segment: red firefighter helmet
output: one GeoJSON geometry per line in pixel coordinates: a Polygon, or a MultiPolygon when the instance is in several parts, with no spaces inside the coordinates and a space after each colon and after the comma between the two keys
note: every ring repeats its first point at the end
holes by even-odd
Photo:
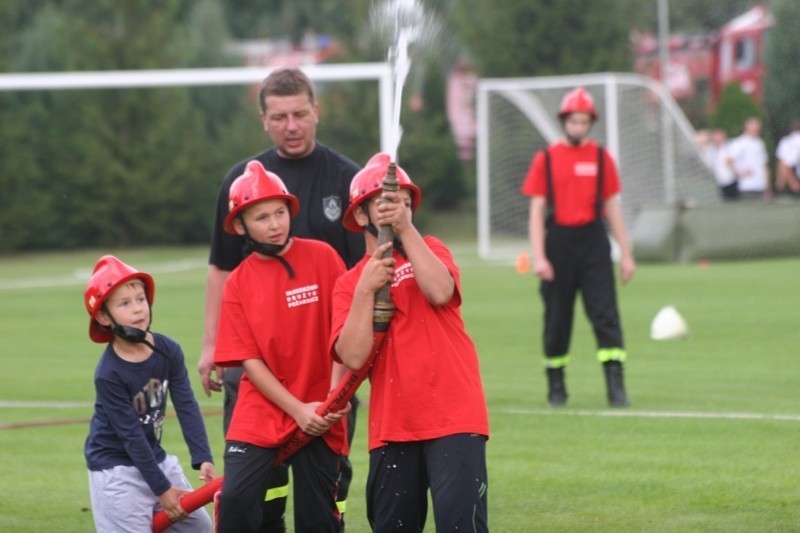
{"type": "Polygon", "coordinates": [[[593,98],[591,94],[586,91],[583,87],[578,87],[565,94],[561,101],[558,116],[562,120],[569,114],[577,112],[581,112],[589,114],[594,122],[598,119],[593,98]]]}
{"type": "Polygon", "coordinates": [[[90,316],[89,336],[94,342],[101,343],[112,341],[114,335],[110,330],[102,326],[96,319],[97,315],[110,294],[116,288],[135,279],[141,280],[144,284],[146,297],[149,304],[153,305],[155,288],[153,278],[148,274],[137,270],[111,255],[105,255],[99,259],[87,284],[84,294],[84,300],[86,308],[90,316]]]}
{"type": "MultiPolygon", "coordinates": [[[[343,224],[346,229],[355,232],[363,232],[363,227],[359,226],[355,219],[354,212],[355,208],[373,195],[378,194],[382,191],[382,181],[387,172],[391,157],[386,153],[378,153],[373,156],[362,169],[352,178],[349,197],[350,204],[343,218],[343,224]]],[[[396,166],[396,175],[400,189],[405,188],[411,190],[412,211],[416,211],[422,199],[421,190],[414,184],[401,166],[396,166]]]]}
{"type": "Polygon", "coordinates": [[[257,202],[270,199],[285,199],[288,203],[291,216],[296,216],[299,209],[299,201],[295,196],[289,193],[284,183],[277,174],[267,171],[259,161],[254,160],[247,163],[244,173],[233,182],[229,191],[229,213],[224,220],[224,230],[229,233],[236,234],[233,223],[236,216],[244,209],[250,205],[257,202]]]}

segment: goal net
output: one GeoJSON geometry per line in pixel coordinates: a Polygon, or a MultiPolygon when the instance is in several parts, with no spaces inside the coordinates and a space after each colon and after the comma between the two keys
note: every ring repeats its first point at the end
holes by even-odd
{"type": "Polygon", "coordinates": [[[617,162],[622,182],[622,210],[630,234],[635,214],[647,205],[702,205],[720,202],[718,189],[695,144],[695,131],[674,101],[655,80],[635,74],[598,73],[593,74],[536,78],[486,79],[479,81],[477,98],[478,116],[477,162],[478,226],[478,253],[485,259],[507,259],[529,249],[528,234],[529,198],[522,196],[520,190],[533,155],[562,136],[561,127],[556,115],[562,97],[568,90],[581,85],[594,96],[599,118],[592,131],[592,136],[606,147],[617,162]]]}

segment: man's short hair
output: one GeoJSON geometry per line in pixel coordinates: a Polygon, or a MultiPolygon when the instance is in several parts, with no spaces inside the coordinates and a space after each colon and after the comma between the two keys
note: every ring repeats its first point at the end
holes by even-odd
{"type": "Polygon", "coordinates": [[[315,104],[315,93],[313,84],[304,72],[297,68],[283,68],[271,72],[262,82],[259,92],[259,106],[261,113],[266,113],[266,98],[269,96],[292,96],[304,93],[308,95],[311,104],[315,104]]]}

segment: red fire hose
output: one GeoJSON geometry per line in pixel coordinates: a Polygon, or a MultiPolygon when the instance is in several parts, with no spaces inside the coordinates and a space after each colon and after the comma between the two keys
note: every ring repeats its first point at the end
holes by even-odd
{"type": "MultiPolygon", "coordinates": [[[[201,487],[185,495],[180,501],[181,505],[187,513],[191,513],[206,504],[212,501],[215,493],[221,488],[223,480],[222,475],[201,487]]],[[[152,531],[156,533],[160,533],[173,524],[173,522],[168,516],[164,510],[162,510],[154,516],[152,531]]]]}

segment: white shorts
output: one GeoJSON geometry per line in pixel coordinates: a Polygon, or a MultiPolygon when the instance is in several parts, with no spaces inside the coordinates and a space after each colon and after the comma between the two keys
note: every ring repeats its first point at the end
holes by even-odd
{"type": "MultiPolygon", "coordinates": [[[[152,533],[153,515],[162,509],[159,499],[151,490],[137,468],[133,466],[118,466],[111,469],[99,471],[89,471],[89,484],[94,522],[97,531],[104,533],[152,533]]],[[[211,533],[212,523],[205,509],[201,507],[184,520],[177,522],[165,531],[171,533],[211,533]]],[[[169,454],[165,460],[158,465],[173,487],[192,490],[176,457],[169,454]]]]}

